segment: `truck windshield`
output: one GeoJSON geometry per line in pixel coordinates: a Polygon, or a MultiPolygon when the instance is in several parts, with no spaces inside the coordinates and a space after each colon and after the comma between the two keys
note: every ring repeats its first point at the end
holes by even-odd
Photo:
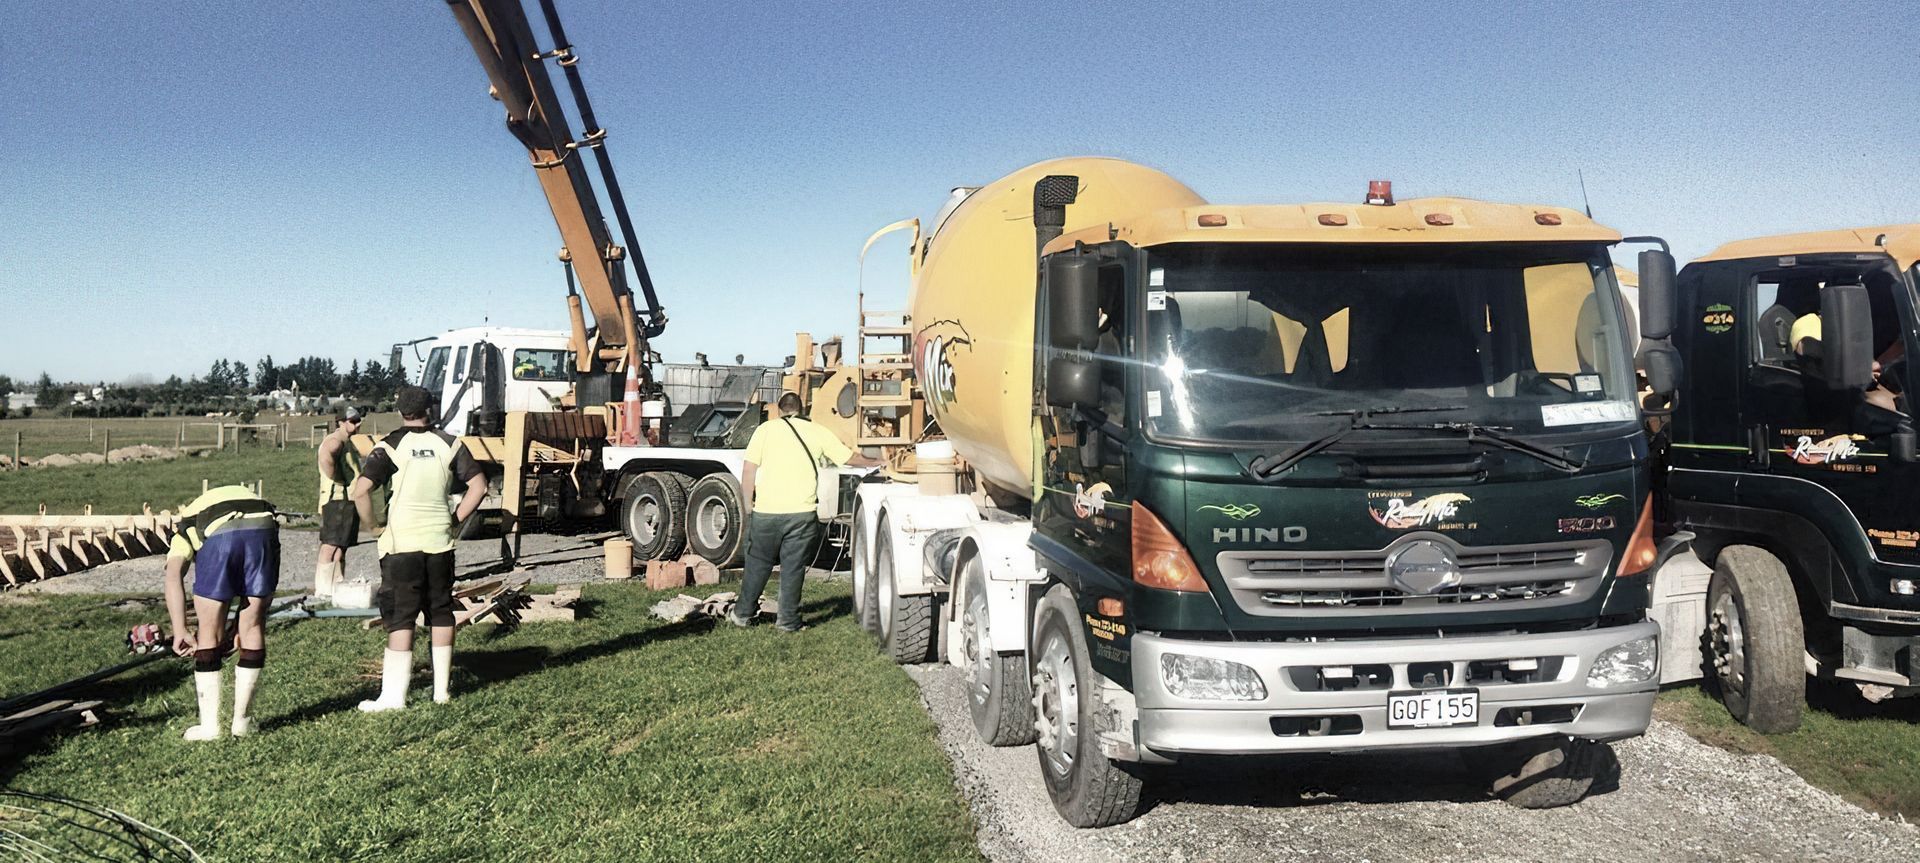
{"type": "Polygon", "coordinates": [[[1150,432],[1159,437],[1217,442],[1260,442],[1302,439],[1326,430],[1328,413],[1420,411],[1411,421],[1501,426],[1522,433],[1566,431],[1637,420],[1627,330],[1611,264],[1601,247],[1555,245],[1318,247],[1182,243],[1148,250],[1143,356],[1144,410],[1150,432]]]}

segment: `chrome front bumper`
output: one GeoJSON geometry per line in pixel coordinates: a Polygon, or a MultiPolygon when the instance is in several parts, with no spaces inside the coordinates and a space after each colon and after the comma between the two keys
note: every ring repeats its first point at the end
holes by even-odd
{"type": "Polygon", "coordinates": [[[1201,642],[1137,634],[1131,639],[1137,745],[1153,752],[1218,754],[1353,751],[1396,748],[1443,748],[1495,743],[1550,734],[1605,741],[1638,735],[1649,726],[1659,673],[1646,682],[1603,689],[1589,686],[1586,678],[1597,656],[1618,645],[1659,634],[1657,623],[1645,621],[1631,625],[1566,633],[1304,643],[1201,642]],[[1479,691],[1478,724],[1443,728],[1387,728],[1387,695],[1416,689],[1408,666],[1449,667],[1448,688],[1472,687],[1479,691]],[[1208,701],[1183,698],[1168,691],[1162,678],[1161,656],[1169,652],[1237,662],[1256,670],[1268,694],[1260,701],[1208,701]],[[1286,669],[1391,667],[1391,683],[1370,689],[1308,692],[1295,684],[1303,673],[1286,669]],[[1558,658],[1558,672],[1537,682],[1468,681],[1469,664],[1558,658]]]}

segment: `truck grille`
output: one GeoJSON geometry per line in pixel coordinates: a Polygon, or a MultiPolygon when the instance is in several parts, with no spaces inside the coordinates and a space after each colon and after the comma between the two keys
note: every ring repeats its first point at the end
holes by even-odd
{"type": "Polygon", "coordinates": [[[1404,536],[1382,549],[1367,551],[1299,552],[1275,550],[1221,552],[1215,560],[1238,605],[1249,613],[1266,616],[1357,616],[1404,613],[1456,613],[1492,607],[1532,607],[1579,603],[1593,596],[1608,569],[1613,548],[1604,540],[1492,547],[1462,546],[1440,534],[1420,533],[1404,536]],[[1388,560],[1411,543],[1438,546],[1449,554],[1458,573],[1452,583],[1421,592],[1410,591],[1389,576],[1388,560]]]}

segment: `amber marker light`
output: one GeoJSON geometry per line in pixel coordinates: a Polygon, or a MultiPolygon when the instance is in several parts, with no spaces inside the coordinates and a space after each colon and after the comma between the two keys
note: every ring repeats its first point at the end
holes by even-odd
{"type": "Polygon", "coordinates": [[[1537,224],[1545,226],[1558,226],[1562,224],[1562,218],[1558,214],[1550,213],[1536,213],[1534,219],[1537,224]]]}
{"type": "Polygon", "coordinates": [[[1224,215],[1218,214],[1202,214],[1197,217],[1197,224],[1201,227],[1224,227],[1227,223],[1227,219],[1224,215]]]}
{"type": "Polygon", "coordinates": [[[1327,213],[1323,213],[1318,216],[1318,223],[1324,226],[1345,226],[1349,223],[1346,216],[1341,214],[1327,213]]]}
{"type": "Polygon", "coordinates": [[[1123,616],[1125,610],[1124,603],[1120,599],[1113,597],[1103,597],[1096,602],[1096,613],[1106,617],[1117,618],[1123,616]]]}
{"type": "Polygon", "coordinates": [[[1654,565],[1658,557],[1658,550],[1653,539],[1652,501],[1651,496],[1645,505],[1627,545],[1618,574],[1623,577],[1642,574],[1654,565]]]}
{"type": "Polygon", "coordinates": [[[1137,502],[1133,507],[1131,521],[1131,539],[1134,581],[1143,586],[1176,591],[1203,592],[1207,590],[1206,582],[1186,549],[1157,516],[1137,502]]]}
{"type": "Polygon", "coordinates": [[[1431,226],[1450,226],[1454,224],[1454,220],[1451,215],[1442,213],[1432,213],[1425,216],[1424,221],[1431,226]]]}

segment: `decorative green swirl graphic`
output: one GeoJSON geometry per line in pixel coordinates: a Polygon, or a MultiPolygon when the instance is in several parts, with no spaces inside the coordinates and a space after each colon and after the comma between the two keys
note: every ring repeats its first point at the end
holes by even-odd
{"type": "Polygon", "coordinates": [[[1231,504],[1226,506],[1214,505],[1205,505],[1197,508],[1201,511],[1214,510],[1235,521],[1242,521],[1260,515],[1261,509],[1256,505],[1249,505],[1231,504]]]}
{"type": "Polygon", "coordinates": [[[1598,508],[1613,502],[1626,499],[1625,495],[1615,493],[1611,494],[1593,494],[1576,498],[1574,502],[1578,505],[1588,509],[1598,508]]]}

